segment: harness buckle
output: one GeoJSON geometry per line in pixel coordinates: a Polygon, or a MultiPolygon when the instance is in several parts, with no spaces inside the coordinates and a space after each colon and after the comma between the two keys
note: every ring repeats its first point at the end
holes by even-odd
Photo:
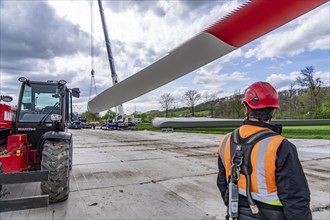
{"type": "Polygon", "coordinates": [[[243,162],[243,158],[242,145],[237,145],[235,151],[235,153],[232,158],[232,164],[237,166],[239,167],[241,166],[243,162]]]}
{"type": "Polygon", "coordinates": [[[259,207],[258,209],[257,205],[250,205],[250,208],[253,214],[255,214],[255,215],[259,213],[259,207]]]}
{"type": "Polygon", "coordinates": [[[241,166],[243,163],[243,155],[241,149],[241,145],[237,145],[236,151],[237,150],[232,159],[231,174],[233,180],[238,181],[240,177],[241,166]]]}

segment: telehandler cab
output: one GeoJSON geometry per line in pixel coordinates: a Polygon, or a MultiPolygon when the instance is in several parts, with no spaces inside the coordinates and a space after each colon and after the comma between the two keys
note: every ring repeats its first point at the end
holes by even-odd
{"type": "Polygon", "coordinates": [[[72,110],[72,97],[79,97],[80,92],[79,88],[67,89],[65,80],[41,82],[31,81],[23,77],[18,79],[22,84],[16,109],[4,103],[0,104],[0,212],[48,206],[49,202],[58,202],[66,200],[69,194],[70,171],[72,167],[72,134],[67,132],[67,123],[71,120],[72,110]],[[28,182],[41,182],[41,191],[43,195],[34,196],[22,198],[5,199],[7,193],[2,185],[8,184],[25,183],[28,182]]]}

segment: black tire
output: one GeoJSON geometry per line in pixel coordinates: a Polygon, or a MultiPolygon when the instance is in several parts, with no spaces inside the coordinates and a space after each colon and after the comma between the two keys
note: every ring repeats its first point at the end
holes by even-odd
{"type": "Polygon", "coordinates": [[[41,170],[49,170],[49,176],[47,181],[41,183],[41,189],[43,193],[49,195],[49,202],[52,203],[60,202],[68,199],[69,194],[70,190],[70,140],[46,140],[44,144],[42,153],[41,170]]]}
{"type": "Polygon", "coordinates": [[[72,139],[71,139],[69,147],[69,156],[70,154],[69,159],[69,170],[71,171],[72,170],[73,162],[73,143],[72,139]]]}

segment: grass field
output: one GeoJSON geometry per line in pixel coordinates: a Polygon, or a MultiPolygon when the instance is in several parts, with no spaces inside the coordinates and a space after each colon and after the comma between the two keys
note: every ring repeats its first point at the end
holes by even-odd
{"type": "Polygon", "coordinates": [[[330,140],[330,125],[322,125],[318,126],[288,126],[283,128],[283,136],[288,137],[286,138],[306,139],[326,139],[330,140]]]}
{"type": "MultiPolygon", "coordinates": [[[[283,130],[282,135],[287,138],[300,139],[326,139],[330,140],[330,125],[322,125],[318,126],[289,126],[283,127],[283,130]]],[[[225,134],[234,130],[236,128],[234,127],[227,127],[225,128],[187,128],[183,129],[183,128],[174,129],[175,132],[190,132],[194,133],[217,134],[225,134]]],[[[159,131],[162,129],[157,129],[153,128],[151,124],[144,123],[130,129],[139,130],[150,130],[159,131]]]]}

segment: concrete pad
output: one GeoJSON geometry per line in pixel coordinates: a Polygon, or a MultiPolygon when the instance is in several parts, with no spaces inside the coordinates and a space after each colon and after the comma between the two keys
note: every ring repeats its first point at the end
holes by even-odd
{"type": "Polygon", "coordinates": [[[293,139],[289,139],[297,148],[298,154],[301,161],[310,160],[317,160],[321,158],[330,158],[330,140],[313,140],[293,139]]]}
{"type": "Polygon", "coordinates": [[[128,166],[121,162],[116,163],[110,163],[90,164],[75,166],[73,166],[71,177],[71,181],[70,185],[71,187],[71,191],[77,191],[90,189],[105,188],[109,187],[125,185],[138,184],[152,181],[151,179],[142,174],[139,170],[131,166],[128,166]]]}
{"type": "Polygon", "coordinates": [[[204,219],[208,216],[204,211],[193,206],[187,201],[178,196],[174,193],[161,185],[161,184],[150,183],[148,184],[144,184],[124,186],[100,189],[76,191],[71,193],[68,201],[54,205],[54,219],[188,219],[204,219]]]}
{"type": "Polygon", "coordinates": [[[215,173],[210,175],[201,176],[182,178],[174,179],[160,182],[160,183],[186,200],[189,201],[197,207],[203,210],[207,213],[209,217],[213,217],[217,219],[225,219],[223,218],[226,214],[226,208],[221,198],[220,192],[219,192],[218,188],[214,187],[214,183],[216,182],[217,176],[215,173]]]}
{"type": "MultiPolygon", "coordinates": [[[[91,130],[72,130],[74,141],[73,169],[71,173],[70,194],[68,201],[55,204],[45,208],[0,213],[0,219],[131,219],[224,219],[226,210],[216,185],[217,165],[217,148],[222,135],[196,134],[191,133],[139,131],[115,131],[91,130]]],[[[330,169],[329,140],[309,140],[291,139],[296,146],[311,190],[311,207],[314,219],[330,219],[329,213],[330,169]]],[[[37,195],[41,193],[39,183],[7,185],[3,187],[12,192],[7,198],[27,195],[37,195]]]]}

